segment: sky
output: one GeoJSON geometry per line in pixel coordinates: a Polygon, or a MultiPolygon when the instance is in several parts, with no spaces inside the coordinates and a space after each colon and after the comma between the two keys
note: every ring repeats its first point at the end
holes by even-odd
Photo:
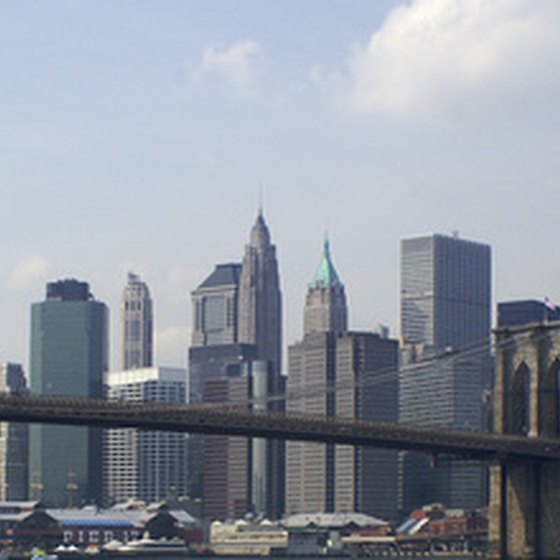
{"type": "Polygon", "coordinates": [[[302,336],[302,310],[307,284],[319,262],[324,235],[327,231],[336,268],[346,286],[352,329],[375,329],[382,323],[399,335],[399,242],[402,237],[432,232],[458,235],[492,245],[494,301],[547,297],[560,302],[560,261],[557,246],[560,209],[560,3],[555,0],[286,0],[120,0],[59,0],[55,2],[22,0],[0,3],[0,268],[0,360],[28,364],[30,304],[44,299],[46,282],[69,277],[88,281],[96,298],[107,303],[111,312],[111,369],[119,368],[118,307],[128,271],[138,272],[151,288],[156,314],[157,365],[186,366],[191,322],[190,292],[221,262],[239,261],[261,203],[278,253],[284,301],[284,341],[287,346],[302,336]]]}

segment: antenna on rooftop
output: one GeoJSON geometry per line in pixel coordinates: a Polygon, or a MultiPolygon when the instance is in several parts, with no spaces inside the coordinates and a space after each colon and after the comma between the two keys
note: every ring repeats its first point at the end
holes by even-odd
{"type": "Polygon", "coordinates": [[[264,189],[262,181],[259,181],[258,198],[258,211],[259,215],[263,215],[264,199],[264,189]]]}

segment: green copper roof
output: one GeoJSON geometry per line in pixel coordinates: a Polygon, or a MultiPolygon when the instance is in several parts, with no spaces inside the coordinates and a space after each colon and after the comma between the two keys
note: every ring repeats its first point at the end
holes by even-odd
{"type": "Polygon", "coordinates": [[[330,254],[329,240],[325,238],[321,261],[310,283],[311,288],[317,286],[326,287],[342,284],[332,262],[330,254]]]}

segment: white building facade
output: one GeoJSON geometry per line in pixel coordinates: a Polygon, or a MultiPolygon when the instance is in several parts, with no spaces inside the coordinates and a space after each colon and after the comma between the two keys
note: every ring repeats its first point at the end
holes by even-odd
{"type": "MultiPolygon", "coordinates": [[[[110,503],[120,502],[130,499],[139,499],[148,503],[186,495],[186,435],[178,433],[141,431],[131,428],[107,429],[105,439],[105,502],[110,503]]],[[[185,403],[187,381],[185,369],[162,367],[152,367],[110,372],[106,376],[108,398],[139,402],[185,403]]]]}

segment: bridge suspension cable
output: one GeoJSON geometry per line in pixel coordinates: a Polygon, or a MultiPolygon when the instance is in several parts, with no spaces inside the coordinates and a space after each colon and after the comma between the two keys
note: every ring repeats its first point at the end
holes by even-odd
{"type": "MultiPolygon", "coordinates": [[[[294,402],[309,398],[315,399],[320,396],[326,396],[340,391],[357,390],[375,387],[396,380],[399,373],[415,370],[420,365],[428,368],[430,364],[447,366],[461,360],[491,357],[498,350],[506,350],[514,345],[518,347],[533,344],[540,340],[529,333],[523,333],[514,339],[507,339],[500,342],[493,340],[486,340],[460,351],[446,353],[431,357],[417,363],[401,366],[397,368],[384,368],[350,382],[346,379],[330,384],[319,382],[306,384],[302,389],[288,391],[283,394],[271,394],[266,396],[243,399],[237,399],[233,402],[228,401],[232,406],[241,407],[250,407],[256,405],[265,405],[287,401],[294,402]]],[[[204,403],[206,408],[218,408],[223,406],[224,402],[204,403]]]]}

